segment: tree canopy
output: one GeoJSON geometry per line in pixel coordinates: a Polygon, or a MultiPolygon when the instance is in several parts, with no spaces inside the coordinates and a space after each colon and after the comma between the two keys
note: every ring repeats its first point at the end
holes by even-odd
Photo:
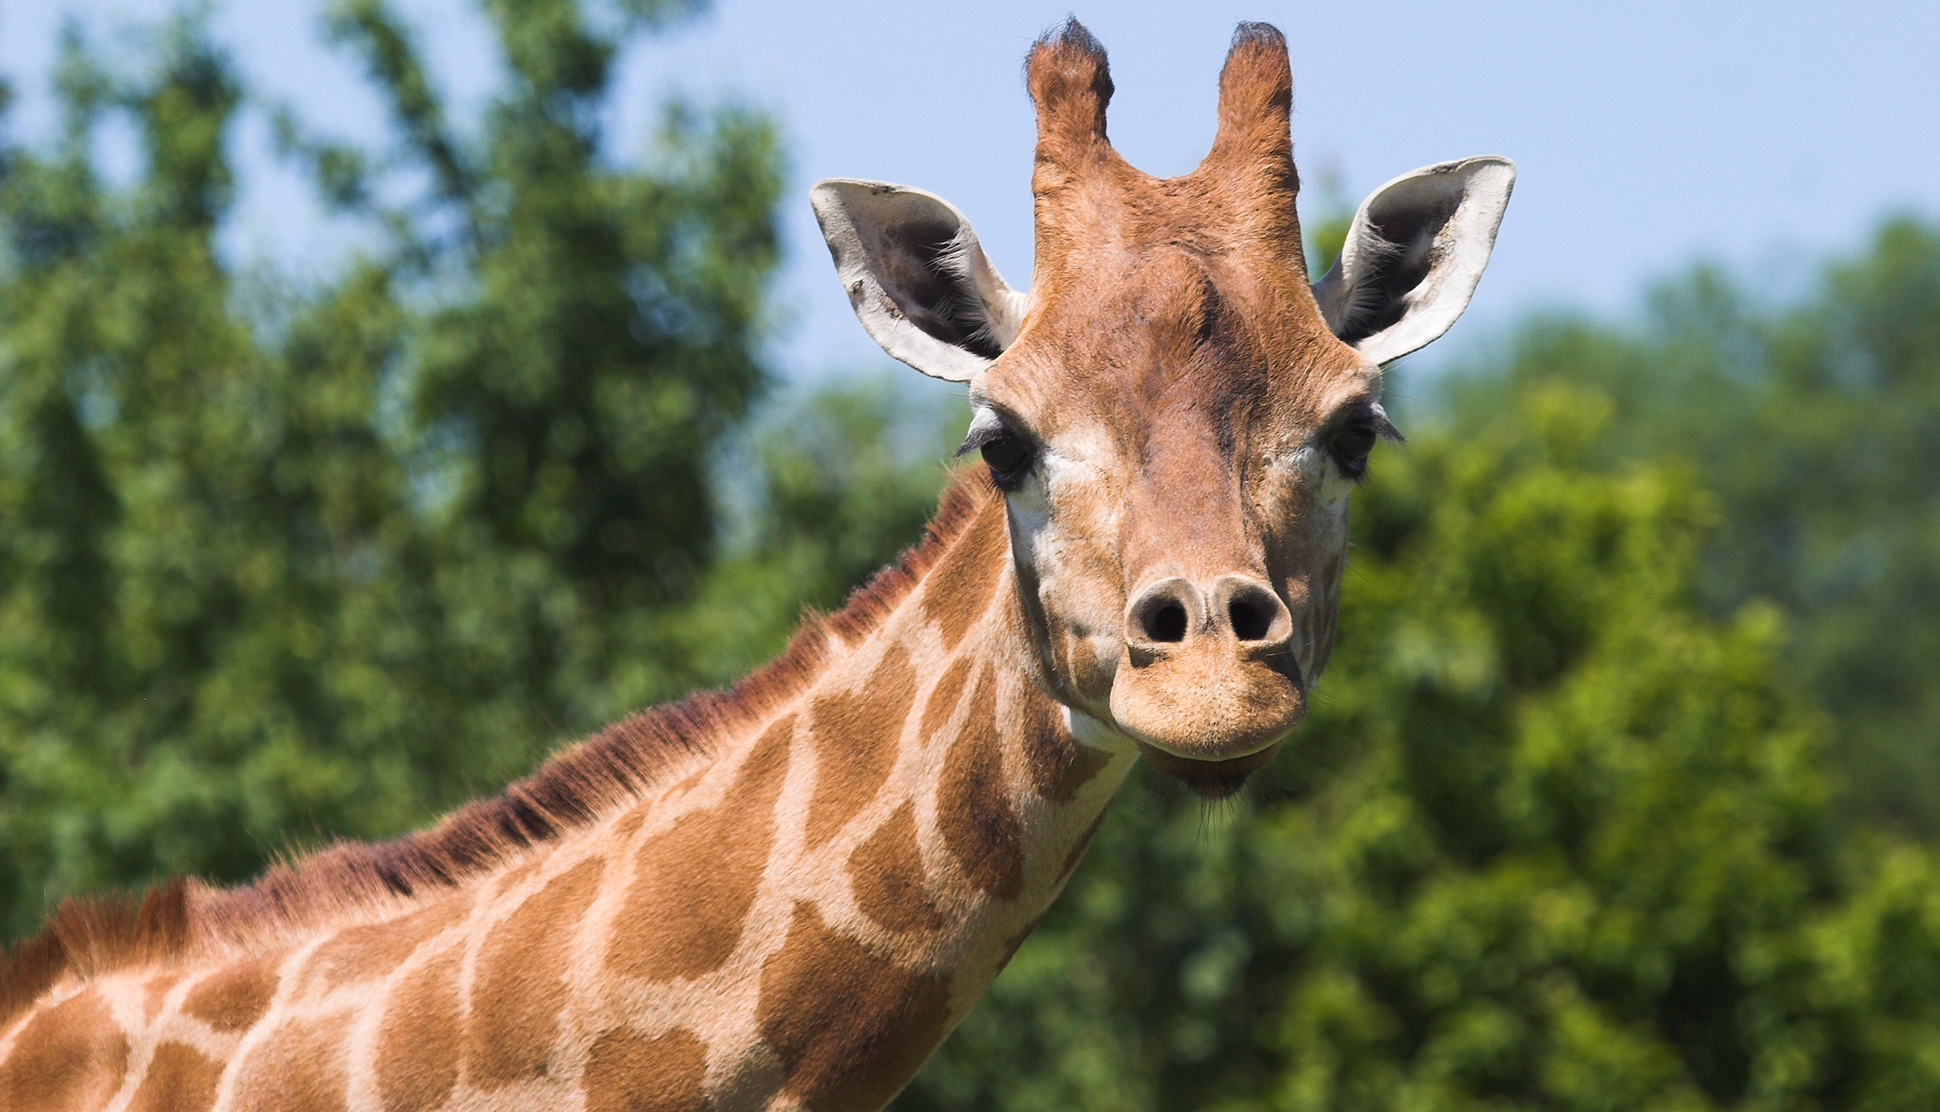
{"type": "Polygon", "coordinates": [[[215,247],[233,189],[225,138],[246,101],[231,64],[193,18],[170,24],[143,73],[106,73],[77,31],[68,35],[58,76],[63,135],[53,150],[0,147],[0,683],[0,917],[23,932],[58,895],[180,871],[241,880],[293,838],[391,834],[526,769],[552,742],[703,679],[663,643],[664,616],[690,603],[717,548],[709,456],[764,387],[758,345],[780,170],[773,128],[745,110],[669,107],[656,154],[640,167],[614,165],[599,123],[617,40],[662,12],[635,4],[620,27],[602,32],[571,2],[488,6],[509,67],[476,135],[452,128],[406,26],[376,0],[336,8],[331,32],[364,60],[395,121],[396,147],[370,153],[319,140],[286,117],[283,140],[331,200],[376,231],[375,245],[319,289],[280,289],[237,276],[215,247]],[[91,139],[111,114],[132,122],[145,158],[135,182],[116,186],[96,166],[91,139]]]}
{"type": "Polygon", "coordinates": [[[1759,305],[1715,267],[1702,267],[1653,291],[1649,319],[1627,332],[1578,321],[1543,321],[1528,326],[1501,365],[1464,373],[1453,392],[1455,408],[1472,418],[1543,382],[1565,379],[1600,389],[1615,407],[1602,457],[1676,460],[1715,495],[1719,525],[1707,541],[1697,584],[1707,611],[1721,615],[1758,598],[1779,606],[1793,623],[1785,665],[1838,720],[1839,763],[1850,773],[1849,809],[1929,840],[1940,835],[1940,691],[1932,662],[1940,659],[1940,370],[1940,229],[1905,215],[1884,220],[1867,248],[1825,267],[1814,290],[1796,306],[1759,305]]]}

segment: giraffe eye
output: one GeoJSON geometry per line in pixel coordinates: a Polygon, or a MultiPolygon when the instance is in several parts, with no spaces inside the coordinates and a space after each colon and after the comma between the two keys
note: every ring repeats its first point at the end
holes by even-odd
{"type": "Polygon", "coordinates": [[[988,466],[993,479],[999,488],[1008,492],[1017,489],[1034,461],[1035,441],[1014,431],[991,407],[979,406],[964,441],[955,454],[960,457],[976,449],[988,466]]]}
{"type": "Polygon", "coordinates": [[[993,477],[1000,487],[1007,490],[1014,489],[1021,480],[1031,461],[1031,453],[1028,446],[1012,433],[1004,432],[980,445],[980,454],[990,469],[993,477]]]}
{"type": "Polygon", "coordinates": [[[1357,478],[1365,472],[1368,457],[1372,450],[1379,435],[1376,426],[1370,421],[1355,421],[1344,426],[1334,437],[1330,446],[1333,454],[1345,473],[1352,478],[1357,478]]]}

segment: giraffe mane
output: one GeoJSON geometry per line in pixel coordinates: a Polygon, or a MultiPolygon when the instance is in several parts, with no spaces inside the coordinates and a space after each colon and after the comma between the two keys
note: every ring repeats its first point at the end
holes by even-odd
{"type": "Polygon", "coordinates": [[[670,774],[714,759],[728,740],[759,726],[811,686],[842,647],[856,644],[881,625],[997,493],[984,465],[953,471],[923,538],[854,591],[839,611],[825,616],[809,611],[782,654],[725,690],[707,691],[632,714],[555,753],[531,774],[491,797],[464,804],[427,829],[382,842],[344,841],[273,865],[255,882],[224,890],[177,877],[136,896],[126,893],[65,898],[42,931],[0,952],[0,1030],[68,972],[84,978],[140,964],[178,960],[209,944],[238,948],[283,937],[338,917],[458,886],[514,861],[522,852],[603,820],[671,783],[670,774]]]}

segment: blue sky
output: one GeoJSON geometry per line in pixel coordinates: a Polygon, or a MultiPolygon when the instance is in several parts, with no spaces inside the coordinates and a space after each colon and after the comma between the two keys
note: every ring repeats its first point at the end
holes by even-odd
{"type": "MultiPolygon", "coordinates": [[[[1575,4],[1471,0],[1461,3],[1040,3],[1006,0],[948,4],[719,0],[711,12],[625,54],[613,128],[621,147],[638,149],[668,91],[706,102],[734,99],[771,110],[786,135],[792,175],[784,213],[789,255],[776,289],[783,324],[772,352],[776,368],[799,380],[884,362],[849,314],[806,206],[806,185],[822,176],[876,177],[935,189],[967,211],[998,267],[1020,285],[1030,269],[1029,168],[1033,125],[1019,64],[1036,33],[1073,10],[1109,48],[1117,90],[1109,126],[1116,145],[1135,164],[1161,176],[1190,170],[1212,138],[1215,78],[1235,22],[1264,18],[1288,33],[1296,79],[1295,144],[1313,212],[1331,180],[1347,203],[1394,174],[1434,161],[1482,153],[1508,154],[1522,170],[1492,265],[1467,319],[1439,346],[1442,360],[1476,348],[1531,308],[1576,307],[1611,315],[1632,311],[1645,284],[1702,257],[1726,262],[1774,296],[1799,287],[1825,252],[1853,246],[1885,211],[1940,212],[1940,4],[1675,3],[1575,4]]],[[[378,140],[384,120],[351,62],[320,44],[317,0],[232,0],[214,5],[214,25],[258,93],[289,101],[324,131],[378,140]]],[[[344,230],[320,219],[297,178],[270,158],[260,119],[237,135],[244,193],[225,241],[232,256],[323,274],[346,249],[344,230]]],[[[44,83],[61,17],[74,13],[109,42],[172,8],[163,0],[0,0],[0,67],[21,94],[13,125],[33,136],[52,126],[44,83]]],[[[498,63],[489,37],[467,0],[399,0],[463,118],[475,118],[498,63]]]]}

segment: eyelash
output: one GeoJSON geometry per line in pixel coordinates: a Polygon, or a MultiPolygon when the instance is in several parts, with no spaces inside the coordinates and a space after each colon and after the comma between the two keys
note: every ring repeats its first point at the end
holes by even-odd
{"type": "Polygon", "coordinates": [[[1370,404],[1343,420],[1327,440],[1327,449],[1345,476],[1357,484],[1364,482],[1369,470],[1369,456],[1380,440],[1391,439],[1398,442],[1404,439],[1378,405],[1370,404]],[[1343,448],[1343,439],[1351,436],[1355,439],[1350,446],[1343,448]]]}
{"type": "Polygon", "coordinates": [[[973,420],[971,430],[955,454],[960,457],[972,451],[979,451],[996,485],[1006,492],[1016,491],[1037,460],[1033,444],[992,413],[985,412],[973,420]],[[1006,467],[1002,462],[1004,457],[1010,454],[1013,449],[1016,455],[1006,467]]]}

